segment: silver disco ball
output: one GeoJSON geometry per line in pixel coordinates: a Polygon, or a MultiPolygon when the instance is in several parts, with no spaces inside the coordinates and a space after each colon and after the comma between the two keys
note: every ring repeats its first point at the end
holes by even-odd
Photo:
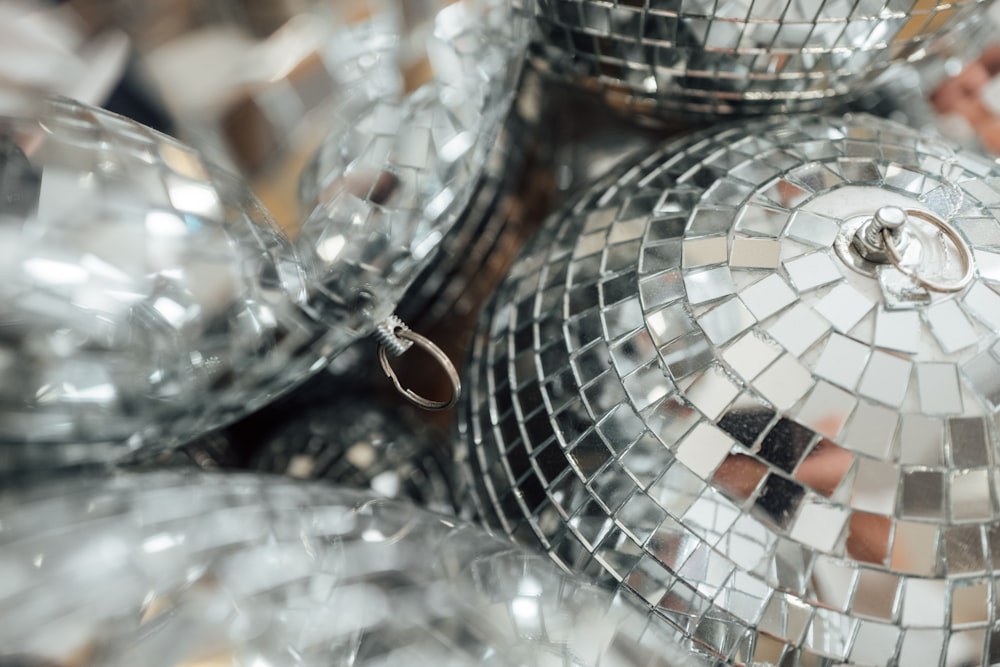
{"type": "MultiPolygon", "coordinates": [[[[0,191],[11,205],[0,211],[3,254],[0,317],[0,366],[11,379],[0,392],[0,474],[113,460],[138,447],[173,447],[248,413],[305,379],[350,344],[374,332],[389,316],[442,237],[465,210],[511,101],[522,52],[517,22],[502,2],[450,5],[437,14],[423,39],[430,68],[427,82],[410,95],[400,86],[394,96],[382,97],[379,81],[399,79],[402,63],[388,56],[372,65],[382,76],[359,77],[312,168],[299,178],[310,215],[295,229],[281,229],[241,182],[204,160],[199,153],[159,133],[101,110],[66,101],[43,101],[20,117],[0,118],[0,191]]],[[[399,46],[400,34],[375,31],[381,41],[399,46]]],[[[371,54],[354,53],[359,64],[371,54]]]]}
{"type": "Polygon", "coordinates": [[[526,11],[534,15],[539,31],[532,56],[559,76],[577,81],[586,87],[602,91],[614,104],[657,114],[673,113],[750,114],[818,109],[850,94],[893,62],[920,57],[926,41],[947,30],[986,3],[981,0],[946,2],[919,0],[829,0],[819,3],[808,0],[653,0],[649,3],[624,0],[521,0],[526,11]]]}
{"type": "Polygon", "coordinates": [[[294,301],[306,291],[306,277],[291,245],[242,182],[208,162],[187,146],[124,118],[67,100],[42,101],[28,118],[0,118],[0,191],[6,204],[0,212],[0,363],[5,381],[0,389],[0,476],[28,468],[54,468],[115,458],[153,437],[163,445],[178,444],[258,406],[276,393],[307,376],[335,336],[306,316],[294,301]]]}
{"type": "Polygon", "coordinates": [[[752,122],[668,144],[604,179],[553,220],[521,256],[482,319],[466,375],[467,394],[459,421],[477,509],[488,522],[520,540],[542,547],[561,565],[638,594],[666,621],[717,655],[740,665],[991,665],[1000,654],[995,601],[1000,517],[996,504],[1000,358],[1000,168],[993,161],[872,116],[752,122]]]}
{"type": "MultiPolygon", "coordinates": [[[[385,381],[371,374],[374,353],[367,349],[348,371],[318,373],[291,392],[240,421],[173,452],[150,456],[129,465],[128,469],[152,470],[178,466],[276,473],[300,479],[316,479],[339,487],[367,490],[384,497],[407,500],[422,507],[447,514],[456,514],[457,481],[448,433],[426,419],[416,408],[400,403],[398,396],[386,396],[385,381]]],[[[361,343],[333,363],[339,366],[349,354],[370,346],[361,343]]]]}
{"type": "Polygon", "coordinates": [[[23,495],[6,495],[0,505],[0,663],[98,665],[223,665],[258,667],[265,665],[439,665],[680,667],[705,663],[685,654],[669,633],[649,624],[648,614],[622,596],[566,577],[545,559],[466,525],[401,504],[343,490],[258,476],[159,473],[85,481],[23,495]]]}
{"type": "Polygon", "coordinates": [[[308,213],[294,234],[306,269],[319,288],[314,306],[322,318],[345,323],[351,329],[367,333],[393,312],[408,287],[431,261],[443,238],[467,213],[513,101],[525,52],[527,25],[515,16],[508,0],[451,3],[435,14],[433,24],[427,27],[423,54],[432,77],[409,96],[401,86],[394,95],[370,94],[362,113],[340,117],[300,178],[300,202],[308,213]]]}

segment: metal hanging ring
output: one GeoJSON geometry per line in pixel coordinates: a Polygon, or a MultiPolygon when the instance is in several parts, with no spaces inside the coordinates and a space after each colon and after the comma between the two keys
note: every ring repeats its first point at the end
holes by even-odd
{"type": "Polygon", "coordinates": [[[886,255],[895,268],[921,286],[929,290],[942,293],[949,293],[961,291],[971,282],[974,274],[974,265],[971,251],[968,246],[953,227],[932,215],[918,209],[906,209],[907,215],[920,219],[938,228],[952,243],[957,249],[964,268],[963,274],[957,281],[950,283],[944,283],[923,277],[912,269],[903,266],[902,257],[893,242],[891,229],[885,228],[881,230],[882,240],[886,255]]]}
{"type": "Polygon", "coordinates": [[[387,347],[382,342],[378,346],[377,353],[379,362],[384,373],[391,381],[399,393],[416,406],[429,411],[441,411],[449,408],[456,404],[460,396],[461,388],[461,383],[456,369],[445,353],[430,340],[408,329],[398,327],[392,332],[397,337],[410,342],[423,349],[435,359],[445,372],[451,384],[451,395],[447,401],[437,401],[425,398],[408,389],[403,387],[389,361],[387,347]]]}

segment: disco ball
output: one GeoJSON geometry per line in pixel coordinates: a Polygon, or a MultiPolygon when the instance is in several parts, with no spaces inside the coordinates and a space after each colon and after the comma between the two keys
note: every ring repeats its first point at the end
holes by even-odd
{"type": "Polygon", "coordinates": [[[0,364],[5,380],[0,391],[0,476],[28,468],[51,468],[111,459],[154,437],[164,446],[176,444],[257,407],[275,393],[308,375],[335,335],[308,318],[295,302],[306,290],[306,279],[291,246],[243,184],[177,141],[121,117],[68,100],[41,101],[30,118],[0,118],[0,192],[7,203],[0,212],[0,331],[0,364]]]}
{"type": "MultiPolygon", "coordinates": [[[[177,466],[276,473],[302,479],[319,479],[339,487],[369,490],[383,497],[404,499],[434,511],[456,514],[456,476],[447,432],[429,422],[414,408],[400,403],[397,396],[384,396],[385,383],[371,374],[374,353],[367,349],[348,370],[335,373],[328,370],[315,375],[291,392],[240,421],[173,452],[147,457],[127,467],[151,470],[177,466]]],[[[371,347],[360,343],[350,351],[371,347]]],[[[346,354],[334,361],[339,366],[346,354]]]]}
{"type": "MultiPolygon", "coordinates": [[[[343,117],[301,182],[312,212],[298,230],[281,230],[242,184],[178,142],[112,114],[67,101],[44,101],[23,118],[1,119],[4,140],[0,190],[12,205],[2,212],[3,255],[0,322],[5,331],[0,360],[10,380],[0,392],[0,473],[112,460],[139,446],[169,448],[247,414],[323,367],[329,359],[388,320],[403,293],[467,205],[482,168],[481,158],[493,143],[511,100],[520,52],[514,22],[501,4],[453,5],[438,13],[425,48],[433,65],[431,80],[397,104],[392,98],[364,97],[379,87],[357,83],[358,118],[343,117]]],[[[381,39],[398,44],[399,35],[378,33],[381,39]]]]}
{"type": "Polygon", "coordinates": [[[499,665],[604,665],[676,667],[699,664],[624,597],[563,576],[546,560],[466,525],[401,504],[343,490],[258,476],[159,473],[80,482],[24,495],[7,495],[0,505],[0,662],[7,664],[142,665],[499,665]]]}
{"type": "Polygon", "coordinates": [[[460,428],[477,510],[487,521],[520,540],[543,547],[560,565],[638,594],[666,621],[725,660],[752,665],[991,665],[1000,653],[995,604],[1000,520],[995,499],[1000,373],[1000,166],[986,158],[872,116],[751,122],[667,144],[607,177],[552,220],[517,262],[481,321],[466,374],[460,428]]]}
{"type": "Polygon", "coordinates": [[[689,113],[742,114],[812,110],[829,106],[832,99],[844,98],[895,61],[919,57],[925,41],[951,28],[984,3],[980,0],[937,2],[922,0],[831,0],[819,3],[802,0],[655,0],[651,2],[584,0],[523,0],[524,9],[535,17],[539,34],[532,48],[533,57],[557,75],[598,90],[616,104],[655,114],[689,113]]]}
{"type": "Polygon", "coordinates": [[[519,186],[524,174],[527,159],[524,141],[534,130],[516,112],[512,112],[487,155],[484,168],[477,182],[470,201],[450,231],[442,237],[430,261],[415,279],[401,300],[396,313],[411,326],[426,328],[441,324],[476,312],[489,295],[483,276],[501,276],[520,241],[528,235],[531,225],[520,215],[519,186]]]}
{"type": "Polygon", "coordinates": [[[303,263],[320,288],[315,308],[326,318],[367,333],[393,312],[406,290],[433,257],[442,239],[466,214],[513,101],[527,39],[526,25],[517,18],[506,0],[451,4],[437,13],[424,50],[433,76],[410,96],[372,95],[364,113],[339,120],[300,178],[300,202],[309,212],[297,232],[297,243],[303,252],[303,263]]]}

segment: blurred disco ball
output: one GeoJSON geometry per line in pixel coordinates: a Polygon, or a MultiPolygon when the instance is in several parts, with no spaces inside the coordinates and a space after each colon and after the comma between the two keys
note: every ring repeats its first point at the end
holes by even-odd
{"type": "MultiPolygon", "coordinates": [[[[385,396],[385,383],[372,375],[374,350],[366,350],[348,370],[320,372],[284,396],[247,417],[174,452],[155,455],[129,465],[129,470],[180,466],[276,473],[302,479],[318,479],[341,487],[373,491],[383,497],[404,499],[435,511],[455,515],[457,483],[449,438],[444,430],[427,421],[416,409],[400,402],[397,396],[385,396]]],[[[370,346],[360,342],[351,352],[370,346]]],[[[333,363],[338,366],[346,354],[333,363]]]]}
{"type": "Polygon", "coordinates": [[[700,664],[623,596],[567,578],[542,556],[528,553],[469,526],[401,504],[343,490],[255,476],[160,473],[81,482],[20,496],[8,494],[0,505],[0,655],[0,661],[82,665],[431,665],[604,665],[677,667],[700,664]]]}
{"type": "Polygon", "coordinates": [[[319,369],[332,357],[385,321],[442,236],[463,212],[511,100],[519,50],[503,11],[477,13],[456,4],[438,15],[427,44],[434,55],[434,79],[397,105],[381,97],[359,123],[332,135],[302,188],[316,187],[312,213],[301,229],[283,232],[239,181],[205,162],[197,153],[171,139],[111,114],[70,102],[44,101],[33,117],[5,119],[1,190],[12,206],[3,212],[4,260],[3,362],[12,380],[0,392],[1,473],[27,468],[47,468],[109,460],[150,441],[162,448],[177,445],[250,412],[319,369]]]}
{"type": "Polygon", "coordinates": [[[485,167],[475,186],[471,200],[451,230],[442,237],[431,260],[416,278],[400,302],[397,314],[412,326],[426,328],[477,312],[489,294],[484,276],[501,276],[521,238],[528,235],[529,225],[519,213],[518,189],[524,174],[527,156],[522,141],[534,131],[513,111],[486,157],[485,167]]]}
{"type": "Polygon", "coordinates": [[[989,159],[871,116],[752,122],[668,144],[603,180],[553,220],[516,263],[482,319],[466,375],[460,427],[476,505],[482,516],[519,540],[541,546],[561,565],[639,594],[665,620],[716,654],[738,664],[968,665],[994,663],[1000,651],[995,601],[1000,525],[996,502],[997,415],[1000,411],[1000,168],[989,159]],[[865,247],[872,231],[890,246],[865,247]]]}
{"type": "Polygon", "coordinates": [[[819,3],[802,0],[654,0],[650,2],[583,0],[522,0],[524,8],[535,17],[540,34],[532,48],[533,57],[556,74],[602,92],[612,103],[633,110],[662,114],[674,113],[749,114],[829,108],[831,100],[845,98],[896,60],[919,58],[925,41],[947,30],[985,3],[981,0],[936,1],[920,0],[831,0],[819,3]]]}
{"type": "Polygon", "coordinates": [[[366,333],[392,313],[408,287],[433,259],[442,238],[465,216],[486,168],[485,164],[511,108],[520,74],[527,34],[525,25],[515,17],[506,0],[487,0],[477,3],[455,3],[437,13],[425,47],[432,78],[407,97],[375,97],[360,116],[341,118],[311,160],[300,181],[302,209],[310,211],[297,232],[297,244],[310,277],[319,287],[313,306],[324,320],[341,322],[366,333]]]}
{"type": "Polygon", "coordinates": [[[354,126],[360,113],[379,100],[398,101],[436,77],[447,79],[454,85],[456,72],[443,68],[442,47],[431,35],[440,33],[441,13],[494,17],[511,14],[505,0],[459,3],[453,0],[367,0],[319,1],[225,0],[221,2],[181,4],[167,0],[116,0],[115,22],[131,36],[139,55],[134,70],[141,84],[156,92],[182,139],[199,146],[206,153],[247,176],[260,197],[284,226],[295,229],[310,209],[300,209],[295,195],[300,174],[311,156],[329,134],[354,126]]]}
{"type": "Polygon", "coordinates": [[[894,64],[849,103],[850,110],[868,112],[895,120],[925,132],[938,133],[971,149],[1000,154],[1000,45],[996,41],[997,30],[1000,25],[1000,4],[990,3],[988,7],[971,15],[953,30],[928,41],[923,49],[928,55],[917,62],[894,64]]]}
{"type": "Polygon", "coordinates": [[[164,446],[180,443],[251,410],[311,372],[338,335],[306,317],[296,302],[307,289],[292,246],[241,182],[175,140],[113,114],[66,100],[41,101],[33,118],[0,118],[0,192],[7,203],[0,212],[0,364],[5,380],[0,390],[0,476],[26,468],[54,468],[115,458],[153,437],[164,446]]]}

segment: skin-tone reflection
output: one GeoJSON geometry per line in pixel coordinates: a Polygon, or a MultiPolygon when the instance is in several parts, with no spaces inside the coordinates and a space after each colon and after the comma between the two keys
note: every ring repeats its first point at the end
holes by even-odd
{"type": "Polygon", "coordinates": [[[983,98],[983,89],[1000,75],[1000,44],[994,44],[984,50],[980,56],[969,64],[957,75],[945,81],[931,93],[930,100],[934,110],[941,114],[953,114],[961,117],[967,122],[983,145],[993,153],[1000,153],[1000,117],[995,111],[995,106],[987,104],[983,98]]]}

